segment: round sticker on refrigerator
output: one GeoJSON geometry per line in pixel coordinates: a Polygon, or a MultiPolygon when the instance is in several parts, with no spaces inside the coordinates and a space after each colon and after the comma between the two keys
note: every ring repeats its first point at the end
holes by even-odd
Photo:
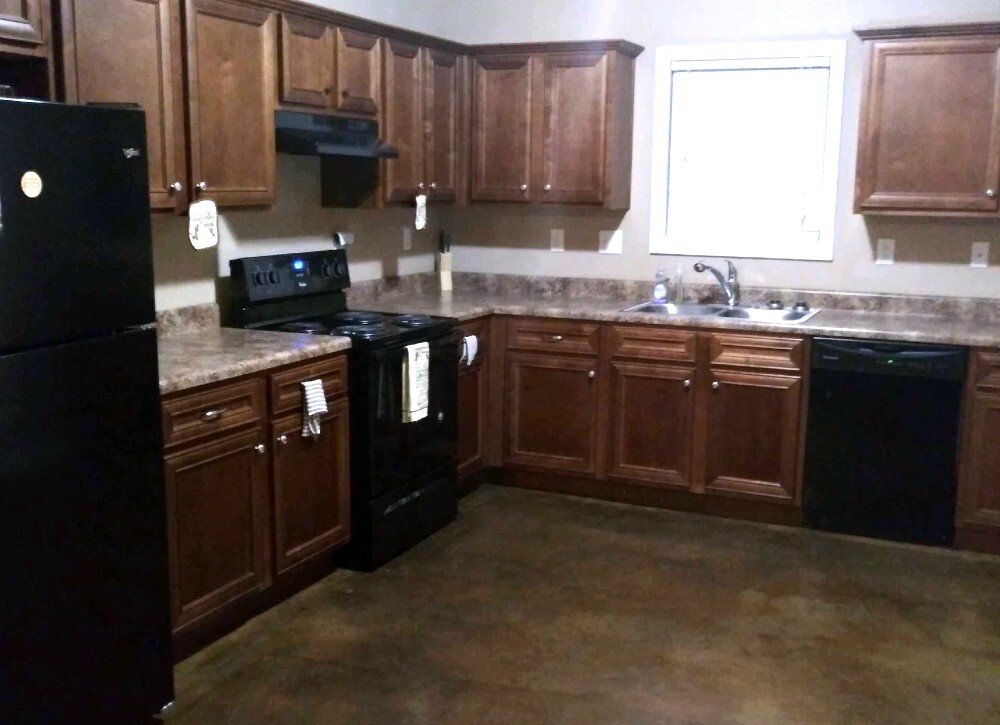
{"type": "Polygon", "coordinates": [[[39,197],[43,190],[43,183],[39,174],[33,171],[27,171],[21,178],[20,186],[26,197],[33,199],[39,197]]]}

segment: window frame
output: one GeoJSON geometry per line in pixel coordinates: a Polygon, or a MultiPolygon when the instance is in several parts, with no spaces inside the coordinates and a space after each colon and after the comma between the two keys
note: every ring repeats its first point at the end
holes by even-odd
{"type": "MultiPolygon", "coordinates": [[[[668,220],[673,74],[677,70],[721,69],[732,70],[818,68],[829,68],[824,168],[820,204],[822,209],[819,240],[802,248],[785,250],[783,256],[765,255],[754,249],[724,254],[731,257],[810,261],[832,261],[833,257],[839,186],[847,42],[843,39],[661,46],[657,48],[654,81],[654,106],[649,250],[651,254],[695,256],[724,256],[698,251],[696,242],[679,242],[668,237],[668,220]]],[[[734,190],[719,189],[720,200],[734,190]]]]}

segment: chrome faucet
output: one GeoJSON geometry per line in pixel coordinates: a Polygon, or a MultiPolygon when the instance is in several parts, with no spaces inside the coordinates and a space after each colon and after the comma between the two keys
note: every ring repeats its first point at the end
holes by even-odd
{"type": "Polygon", "coordinates": [[[727,298],[727,304],[730,308],[740,305],[740,289],[737,270],[734,264],[730,260],[725,260],[728,267],[728,275],[724,276],[718,269],[709,265],[699,262],[694,265],[694,270],[699,273],[707,271],[714,275],[727,298]]]}

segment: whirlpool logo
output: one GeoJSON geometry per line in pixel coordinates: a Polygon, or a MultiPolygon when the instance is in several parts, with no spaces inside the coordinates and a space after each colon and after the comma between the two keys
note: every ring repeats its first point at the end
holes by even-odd
{"type": "Polygon", "coordinates": [[[141,156],[141,152],[140,149],[129,147],[131,148],[123,148],[123,154],[126,159],[132,159],[141,156]]]}

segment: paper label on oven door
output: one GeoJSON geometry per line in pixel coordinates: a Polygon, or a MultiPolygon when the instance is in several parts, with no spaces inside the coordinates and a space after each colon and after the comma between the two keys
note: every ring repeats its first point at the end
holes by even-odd
{"type": "Polygon", "coordinates": [[[33,199],[38,198],[41,194],[43,190],[43,183],[39,174],[34,171],[28,171],[23,174],[20,183],[21,188],[26,197],[33,199]]]}

